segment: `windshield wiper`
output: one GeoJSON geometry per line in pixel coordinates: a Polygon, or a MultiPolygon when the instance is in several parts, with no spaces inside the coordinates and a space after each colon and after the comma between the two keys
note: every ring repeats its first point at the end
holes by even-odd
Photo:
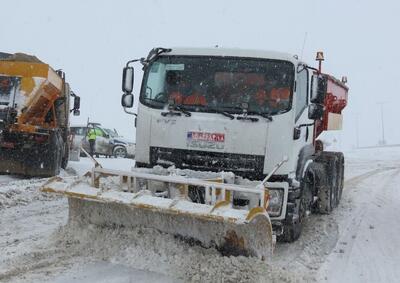
{"type": "Polygon", "coordinates": [[[251,117],[247,116],[250,114],[251,115],[253,113],[249,113],[248,108],[249,110],[249,106],[248,103],[242,103],[242,105],[240,106],[233,106],[229,108],[234,109],[240,110],[242,111],[241,116],[237,116],[236,119],[239,120],[245,120],[253,122],[258,122],[259,120],[259,119],[255,117],[251,117]]]}
{"type": "Polygon", "coordinates": [[[225,116],[230,118],[232,121],[234,118],[235,117],[231,114],[230,114],[227,112],[219,110],[215,110],[216,112],[221,114],[225,116]]]}
{"type": "Polygon", "coordinates": [[[181,116],[181,112],[182,113],[187,117],[190,117],[191,115],[191,113],[189,111],[185,110],[179,106],[177,105],[171,106],[173,105],[170,105],[168,106],[169,110],[168,112],[162,112],[161,115],[164,116],[169,116],[167,115],[176,116],[181,116]],[[175,112],[175,111],[179,111],[180,112],[175,112]]]}
{"type": "Polygon", "coordinates": [[[260,120],[259,119],[255,117],[250,117],[246,115],[242,115],[244,116],[237,116],[236,119],[239,120],[247,120],[252,122],[256,122],[260,120]]]}
{"type": "Polygon", "coordinates": [[[244,112],[242,107],[236,106],[222,106],[220,107],[228,110],[235,110],[240,111],[240,113],[236,113],[236,112],[233,114],[242,114],[244,112]]]}
{"type": "Polygon", "coordinates": [[[252,111],[248,111],[248,108],[244,107],[236,106],[229,106],[227,107],[223,107],[226,108],[234,110],[239,110],[242,112],[243,116],[238,116],[237,119],[240,120],[251,120],[258,121],[258,119],[253,117],[247,117],[247,115],[257,115],[267,119],[270,121],[274,120],[273,119],[271,113],[252,111]]]}
{"type": "Polygon", "coordinates": [[[200,108],[211,111],[212,112],[218,113],[223,115],[231,119],[232,121],[235,117],[234,116],[226,111],[213,107],[208,107],[204,105],[200,104],[193,104],[189,105],[185,105],[187,106],[194,107],[196,110],[196,107],[198,112],[198,108],[200,108]]]}
{"type": "Polygon", "coordinates": [[[246,114],[251,115],[257,115],[267,119],[270,121],[273,121],[272,115],[268,113],[262,112],[250,111],[246,114]]]}
{"type": "Polygon", "coordinates": [[[209,109],[215,112],[223,115],[231,119],[232,121],[235,117],[233,115],[225,111],[221,110],[217,108],[211,108],[209,109]]]}
{"type": "Polygon", "coordinates": [[[162,112],[161,115],[165,117],[168,116],[181,116],[181,113],[179,112],[175,112],[171,110],[167,112],[162,112]]]}
{"type": "Polygon", "coordinates": [[[190,117],[191,115],[192,114],[188,111],[184,109],[180,106],[179,105],[175,105],[173,108],[173,110],[176,110],[182,112],[186,117],[190,117]]]}

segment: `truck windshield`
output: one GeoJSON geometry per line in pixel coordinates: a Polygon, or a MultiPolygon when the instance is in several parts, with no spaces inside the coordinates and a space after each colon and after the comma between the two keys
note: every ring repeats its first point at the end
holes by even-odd
{"type": "Polygon", "coordinates": [[[180,107],[189,111],[212,112],[219,110],[232,113],[241,113],[245,104],[248,112],[275,114],[288,111],[291,106],[294,76],[294,65],[287,61],[245,58],[217,57],[161,56],[147,68],[140,100],[145,105],[156,108],[162,108],[169,104],[179,105],[180,107]]]}

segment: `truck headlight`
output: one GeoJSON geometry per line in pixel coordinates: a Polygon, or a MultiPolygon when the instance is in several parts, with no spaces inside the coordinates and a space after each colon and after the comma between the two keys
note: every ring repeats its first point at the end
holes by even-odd
{"type": "Polygon", "coordinates": [[[267,211],[270,216],[280,216],[282,209],[284,198],[284,190],[282,189],[275,188],[271,189],[267,189],[269,190],[269,204],[267,208],[267,211]]]}

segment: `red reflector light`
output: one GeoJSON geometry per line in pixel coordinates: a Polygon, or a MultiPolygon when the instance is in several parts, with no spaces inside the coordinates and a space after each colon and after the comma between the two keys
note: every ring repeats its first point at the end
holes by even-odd
{"type": "Polygon", "coordinates": [[[48,137],[49,136],[42,135],[38,135],[34,137],[34,140],[39,143],[43,143],[43,142],[47,141],[48,137]]]}
{"type": "Polygon", "coordinates": [[[15,144],[14,146],[14,143],[10,142],[4,142],[0,143],[1,148],[2,147],[9,148],[14,148],[15,144]]]}

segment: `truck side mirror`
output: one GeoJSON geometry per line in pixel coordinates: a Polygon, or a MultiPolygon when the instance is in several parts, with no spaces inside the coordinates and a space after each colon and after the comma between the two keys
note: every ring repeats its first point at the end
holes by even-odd
{"type": "Polygon", "coordinates": [[[311,87],[311,95],[310,100],[312,103],[316,103],[323,104],[327,90],[327,77],[323,75],[319,74],[315,74],[312,76],[311,87]]]}
{"type": "Polygon", "coordinates": [[[134,97],[132,93],[126,93],[124,94],[123,95],[121,101],[122,106],[126,108],[131,108],[133,107],[134,97]]]}
{"type": "Polygon", "coordinates": [[[74,104],[73,109],[75,110],[79,110],[80,108],[80,98],[79,96],[75,96],[74,99],[74,104]]]}
{"type": "Polygon", "coordinates": [[[324,113],[324,109],[323,105],[314,103],[313,103],[309,105],[308,110],[308,118],[312,120],[316,120],[321,119],[324,113]]]}
{"type": "Polygon", "coordinates": [[[134,68],[132,67],[124,67],[123,71],[122,86],[122,91],[127,94],[128,94],[132,93],[133,89],[134,75],[134,68]]]}
{"type": "Polygon", "coordinates": [[[79,116],[80,114],[80,97],[76,95],[72,90],[70,93],[70,94],[73,98],[74,96],[74,105],[72,109],[70,111],[71,113],[72,111],[74,116],[79,116]]]}

